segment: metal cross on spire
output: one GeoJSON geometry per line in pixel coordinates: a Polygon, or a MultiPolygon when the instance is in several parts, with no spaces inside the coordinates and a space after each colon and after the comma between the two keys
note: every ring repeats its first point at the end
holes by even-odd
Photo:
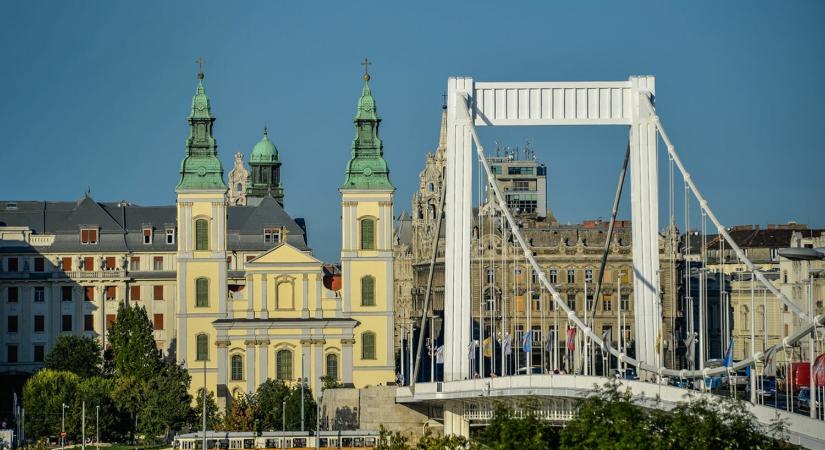
{"type": "Polygon", "coordinates": [[[368,72],[368,66],[372,64],[369,60],[365,57],[361,65],[363,65],[365,69],[363,70],[365,70],[363,78],[365,81],[369,81],[371,78],[368,72]]]}
{"type": "Polygon", "coordinates": [[[198,75],[197,76],[199,80],[202,80],[204,77],[203,67],[204,61],[200,56],[195,62],[199,65],[198,75]]]}

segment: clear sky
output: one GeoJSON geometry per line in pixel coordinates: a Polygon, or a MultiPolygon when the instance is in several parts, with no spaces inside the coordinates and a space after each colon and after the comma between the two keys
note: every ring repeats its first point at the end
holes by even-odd
{"type": "MultiPolygon", "coordinates": [[[[236,150],[249,154],[266,124],[280,152],[288,213],[308,220],[310,245],[323,260],[337,261],[340,244],[340,185],[354,132],[351,123],[362,84],[360,60],[373,59],[371,83],[383,121],[381,131],[393,182],[397,187],[395,212],[408,209],[425,156],[437,143],[441,96],[449,76],[464,75],[483,81],[624,80],[635,73],[656,75],[658,111],[690,171],[724,224],[800,222],[825,227],[825,88],[825,1],[731,1],[649,2],[627,1],[361,2],[7,1],[0,3],[0,158],[2,199],[75,200],[90,186],[96,201],[128,200],[143,205],[172,204],[187,131],[186,119],[196,84],[196,58],[205,58],[206,86],[216,118],[215,134],[227,173],[236,150]]],[[[520,146],[528,139],[549,167],[550,206],[561,223],[608,216],[627,133],[623,128],[485,128],[482,139],[520,146]]]]}

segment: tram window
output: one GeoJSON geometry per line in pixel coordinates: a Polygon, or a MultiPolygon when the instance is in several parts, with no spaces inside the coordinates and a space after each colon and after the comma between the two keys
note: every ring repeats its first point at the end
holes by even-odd
{"type": "Polygon", "coordinates": [[[344,447],[353,447],[353,439],[348,437],[344,437],[342,438],[341,439],[341,446],[344,447]]]}
{"type": "Polygon", "coordinates": [[[252,439],[244,439],[243,442],[243,448],[246,449],[250,449],[254,448],[254,440],[252,439]]]}
{"type": "Polygon", "coordinates": [[[358,437],[354,438],[353,446],[356,447],[364,447],[365,443],[365,439],[361,437],[358,437]]]}
{"type": "Polygon", "coordinates": [[[374,437],[367,437],[366,440],[366,445],[371,447],[377,445],[376,438],[374,437]]]}
{"type": "Polygon", "coordinates": [[[274,439],[266,439],[265,442],[265,447],[268,448],[274,448],[278,447],[278,445],[274,439]]]}
{"type": "Polygon", "coordinates": [[[307,445],[306,438],[294,438],[292,441],[292,447],[295,448],[303,448],[307,447],[307,445]]]}

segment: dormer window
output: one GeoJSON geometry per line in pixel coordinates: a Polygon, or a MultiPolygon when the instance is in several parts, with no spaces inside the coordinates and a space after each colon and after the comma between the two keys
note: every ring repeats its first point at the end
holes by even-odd
{"type": "Polygon", "coordinates": [[[264,228],[264,242],[267,244],[275,244],[280,242],[281,238],[280,229],[276,228],[264,228]]]}
{"type": "Polygon", "coordinates": [[[82,228],[81,231],[81,244],[87,245],[90,244],[98,244],[98,229],[94,228],[82,228]]]}
{"type": "Polygon", "coordinates": [[[143,243],[146,244],[152,244],[153,236],[152,228],[150,227],[144,227],[142,231],[143,231],[143,243]]]}
{"type": "Polygon", "coordinates": [[[175,244],[175,230],[172,228],[170,228],[165,230],[166,242],[166,244],[172,245],[175,244]]]}

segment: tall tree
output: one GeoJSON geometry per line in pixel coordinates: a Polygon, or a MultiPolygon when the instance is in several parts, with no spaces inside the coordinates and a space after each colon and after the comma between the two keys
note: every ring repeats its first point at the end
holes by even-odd
{"type": "MultiPolygon", "coordinates": [[[[286,404],[286,426],[287,430],[300,431],[301,427],[301,391],[300,386],[295,385],[290,388],[290,392],[286,404]]],[[[304,395],[304,419],[305,429],[311,428],[316,420],[316,403],[312,394],[311,388],[306,385],[303,391],[304,395]]]]}
{"type": "Polygon", "coordinates": [[[86,406],[86,437],[93,437],[99,429],[101,439],[105,442],[110,442],[121,437],[127,428],[128,420],[118,409],[113,396],[114,380],[100,377],[93,377],[80,380],[70,411],[67,411],[67,429],[73,438],[79,438],[81,434],[82,422],[82,406],[84,401],[86,406]],[[99,406],[99,416],[96,413],[99,406]]]}
{"type": "Polygon", "coordinates": [[[69,335],[60,335],[57,339],[54,346],[44,359],[44,364],[46,368],[58,371],[68,371],[76,374],[81,377],[87,377],[100,376],[102,369],[102,349],[97,339],[85,336],[69,335]]]}
{"type": "Polygon", "coordinates": [[[162,435],[168,437],[170,432],[179,430],[188,423],[191,412],[192,396],[188,393],[191,379],[187,371],[175,362],[165,358],[161,363],[159,372],[147,382],[147,389],[144,404],[139,414],[140,431],[151,441],[162,435]]]}
{"type": "MultiPolygon", "coordinates": [[[[208,430],[217,430],[223,420],[222,416],[217,406],[214,392],[207,390],[206,401],[206,426],[208,430]]],[[[203,388],[199,388],[195,400],[195,405],[192,411],[190,422],[190,428],[194,430],[200,430],[203,425],[203,415],[204,403],[203,388]]]]}
{"type": "Polygon", "coordinates": [[[149,380],[156,374],[161,364],[161,354],[156,345],[153,333],[153,327],[144,308],[137,306],[131,307],[121,304],[118,310],[117,317],[109,333],[109,340],[112,346],[114,373],[118,376],[132,376],[142,380],[149,380]]]}
{"type": "Polygon", "coordinates": [[[282,404],[290,397],[290,388],[281,380],[268,379],[259,386],[256,392],[256,416],[261,430],[278,431],[282,429],[282,404]]]}
{"type": "Polygon", "coordinates": [[[146,401],[148,386],[144,380],[130,376],[120,376],[115,379],[112,394],[120,411],[128,417],[128,425],[126,428],[132,436],[137,432],[139,415],[142,411],[146,401]]]}
{"type": "Polygon", "coordinates": [[[233,398],[231,403],[228,408],[224,417],[223,429],[229,431],[254,431],[256,420],[256,400],[255,396],[251,394],[239,393],[233,398]]]}
{"type": "MultiPolygon", "coordinates": [[[[35,373],[24,385],[22,404],[26,411],[26,434],[32,438],[54,436],[61,432],[62,404],[72,405],[80,379],[76,374],[65,371],[57,371],[49,369],[44,369],[35,373]]],[[[65,411],[69,414],[73,411],[65,411]]]]}

